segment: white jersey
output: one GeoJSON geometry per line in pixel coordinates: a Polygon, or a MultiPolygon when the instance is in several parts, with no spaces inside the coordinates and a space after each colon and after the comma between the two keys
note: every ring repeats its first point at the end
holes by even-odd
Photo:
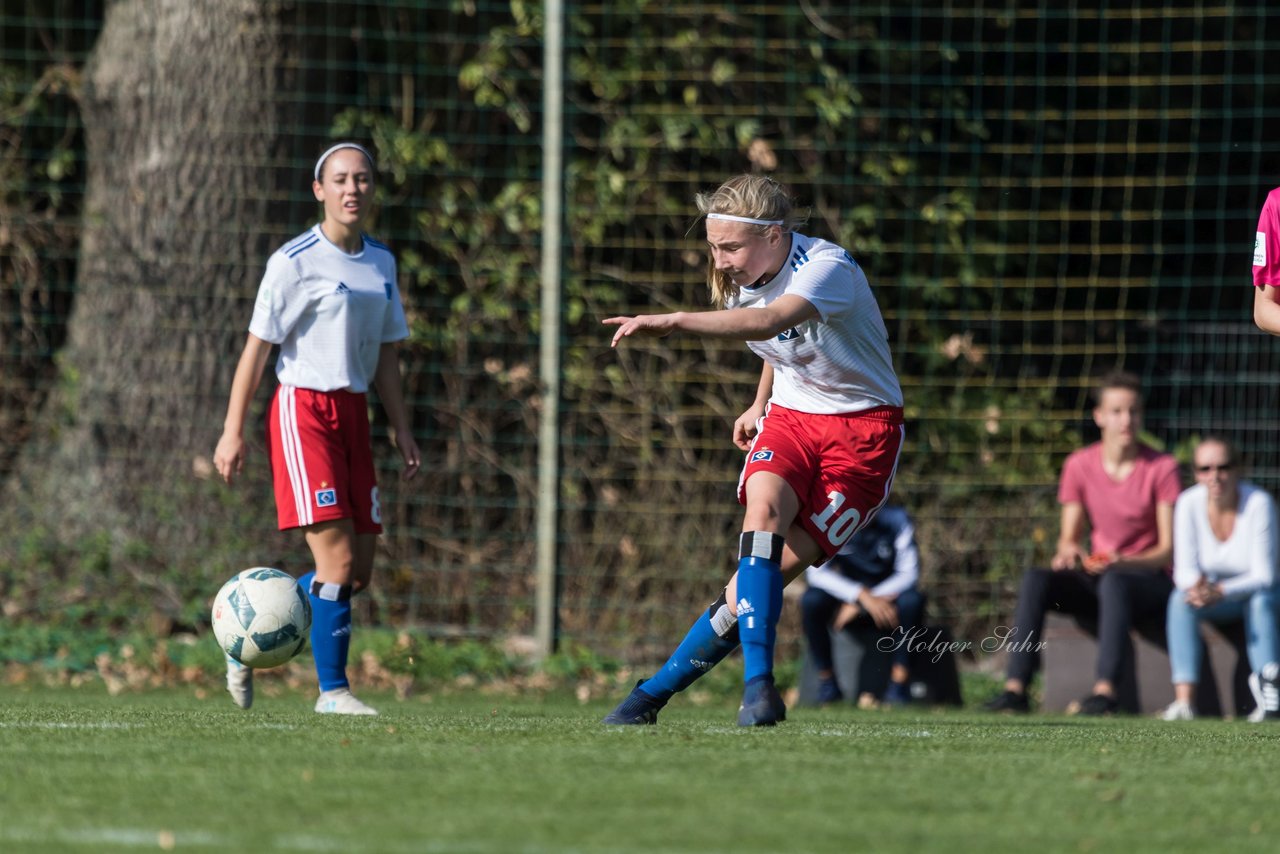
{"type": "Polygon", "coordinates": [[[276,369],[281,384],[319,391],[345,389],[356,393],[367,391],[375,373],[382,344],[407,338],[409,333],[396,282],[396,264],[389,248],[365,236],[362,251],[349,255],[327,240],[318,224],[277,250],[269,260],[258,293],[248,332],[281,348],[276,369]]]}
{"type": "Polygon", "coordinates": [[[770,402],[800,412],[819,414],[849,413],[882,406],[902,406],[903,399],[889,351],[887,330],[864,273],[847,251],[832,242],[792,233],[791,255],[778,274],[769,282],[758,287],[744,287],[728,301],[728,308],[763,308],[785,294],[803,297],[817,309],[819,316],[766,341],[749,341],[747,346],[775,369],[770,402]]]}
{"type": "Polygon", "coordinates": [[[1174,529],[1174,583],[1179,590],[1188,590],[1203,576],[1220,584],[1227,599],[1243,598],[1262,588],[1270,588],[1275,582],[1278,547],[1275,504],[1270,494],[1246,480],[1239,481],[1239,497],[1235,525],[1227,541],[1219,541],[1209,522],[1207,488],[1202,484],[1197,484],[1182,492],[1175,504],[1174,529]]]}

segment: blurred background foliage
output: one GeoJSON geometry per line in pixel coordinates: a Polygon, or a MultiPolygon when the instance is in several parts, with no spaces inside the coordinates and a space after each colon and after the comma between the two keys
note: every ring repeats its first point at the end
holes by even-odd
{"type": "MultiPolygon", "coordinates": [[[[907,401],[908,439],[896,491],[917,521],[932,618],[975,640],[1007,616],[1020,570],[1048,556],[1057,533],[1056,476],[1066,452],[1097,437],[1087,413],[1093,377],[1118,364],[1148,381],[1150,440],[1183,452],[1196,432],[1227,432],[1249,451],[1258,480],[1277,486],[1273,346],[1250,325],[1249,253],[1257,210],[1276,174],[1275,142],[1265,135],[1280,101],[1280,73],[1267,70],[1266,5],[1147,2],[915,4],[567,3],[560,622],[564,640],[643,662],[657,659],[728,577],[740,512],[733,499],[741,456],[728,440],[732,423],[752,397],[760,365],[743,347],[679,336],[610,350],[601,317],[706,306],[705,257],[691,197],[739,171],[767,172],[788,185],[811,214],[806,232],[844,244],[867,271],[887,322],[907,401]]],[[[361,619],[443,637],[491,637],[530,632],[537,446],[543,6],[524,2],[262,2],[243,2],[245,21],[276,40],[280,98],[291,117],[274,132],[279,157],[259,177],[272,208],[260,231],[260,257],[315,220],[308,178],[314,156],[334,137],[368,140],[378,156],[381,207],[371,230],[395,249],[413,336],[402,350],[408,395],[429,471],[415,484],[398,483],[388,443],[379,442],[388,520],[377,585],[361,619]]],[[[19,499],[34,469],[30,440],[77,419],[82,367],[62,347],[75,311],[87,176],[99,167],[85,146],[83,73],[106,20],[134,2],[28,2],[5,8],[0,36],[0,469],[19,499]]],[[[170,463],[171,477],[114,486],[132,511],[99,533],[9,511],[11,531],[0,551],[0,596],[9,620],[123,627],[147,613],[159,632],[203,628],[205,604],[224,576],[251,563],[305,569],[300,538],[275,533],[262,455],[244,487],[230,492],[208,478],[219,420],[186,445],[145,449],[170,463]]],[[[195,340],[231,365],[252,305],[252,287],[235,286],[241,318],[195,340]]],[[[187,377],[176,363],[173,384],[150,395],[201,395],[209,412],[225,405],[226,384],[187,377]]],[[[785,641],[795,642],[797,620],[784,618],[785,641]]]]}

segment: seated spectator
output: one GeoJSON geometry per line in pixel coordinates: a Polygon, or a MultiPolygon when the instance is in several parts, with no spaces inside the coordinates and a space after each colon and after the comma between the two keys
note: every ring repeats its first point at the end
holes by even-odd
{"type": "Polygon", "coordinates": [[[1280,687],[1277,683],[1277,593],[1274,586],[1277,551],[1275,507],[1271,495],[1247,481],[1241,481],[1233,446],[1221,438],[1211,437],[1201,441],[1194,451],[1195,484],[1178,497],[1174,518],[1174,582],[1177,589],[1168,597],[1167,632],[1175,700],[1161,715],[1166,720],[1187,720],[1195,717],[1194,693],[1200,674],[1202,645],[1198,631],[1199,621],[1223,623],[1244,619],[1247,653],[1252,673],[1249,682],[1258,704],[1250,720],[1280,719],[1280,687]]]}
{"type": "MultiPolygon", "coordinates": [[[[825,704],[843,699],[835,677],[830,630],[840,631],[861,622],[897,639],[909,639],[920,621],[925,600],[916,587],[919,574],[919,559],[912,522],[904,508],[892,505],[883,507],[869,523],[850,538],[836,555],[821,565],[806,569],[807,589],[801,600],[803,629],[808,642],[809,654],[819,680],[818,701],[825,704]]],[[[909,642],[895,644],[888,688],[882,700],[892,706],[909,703],[909,642]]]]}
{"type": "Polygon", "coordinates": [[[1129,630],[1134,621],[1163,616],[1172,587],[1170,573],[1173,539],[1173,508],[1181,489],[1175,458],[1146,446],[1138,439],[1142,421],[1141,388],[1136,376],[1116,371],[1103,379],[1095,392],[1094,420],[1101,433],[1101,441],[1073,452],[1065,462],[1059,482],[1060,534],[1050,568],[1029,569],[1023,579],[1007,644],[1009,652],[1004,692],[985,706],[990,711],[1029,712],[1027,690],[1038,664],[1045,613],[1050,609],[1084,617],[1098,625],[1098,655],[1092,694],[1071,706],[1073,711],[1089,715],[1111,714],[1118,710],[1115,687],[1129,642],[1129,630]],[[1081,548],[1086,520],[1090,528],[1091,551],[1081,548]]]}

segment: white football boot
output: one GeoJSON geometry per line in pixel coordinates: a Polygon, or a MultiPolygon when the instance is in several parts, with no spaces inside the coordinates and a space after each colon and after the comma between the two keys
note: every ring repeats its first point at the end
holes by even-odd
{"type": "Polygon", "coordinates": [[[226,656],[226,681],[227,689],[235,705],[243,709],[249,709],[252,705],[254,697],[253,678],[252,669],[242,664],[231,657],[226,656]]]}
{"type": "Polygon", "coordinates": [[[315,712],[326,714],[365,715],[377,715],[378,711],[364,703],[354,696],[348,687],[343,687],[321,693],[315,705],[315,712]]]}

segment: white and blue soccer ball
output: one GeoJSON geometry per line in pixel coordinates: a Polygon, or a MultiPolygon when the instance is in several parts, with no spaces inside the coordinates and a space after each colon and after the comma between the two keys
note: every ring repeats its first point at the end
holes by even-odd
{"type": "Polygon", "coordinates": [[[224,584],[215,597],[212,609],[212,626],[215,637],[223,651],[239,662],[251,668],[271,668],[287,662],[302,650],[307,640],[312,618],[310,600],[293,577],[277,569],[264,567],[254,567],[240,572],[224,584]]]}

